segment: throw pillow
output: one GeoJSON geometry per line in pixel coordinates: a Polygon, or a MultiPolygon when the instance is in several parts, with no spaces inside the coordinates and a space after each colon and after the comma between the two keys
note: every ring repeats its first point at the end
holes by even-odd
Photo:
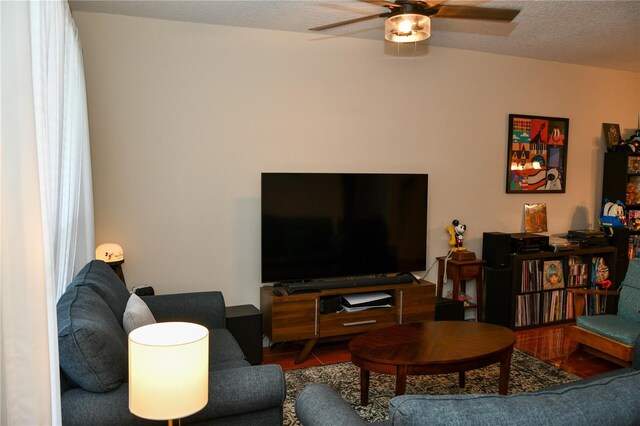
{"type": "Polygon", "coordinates": [[[98,260],[93,260],[86,265],[75,277],[70,286],[85,286],[90,288],[104,300],[122,327],[122,316],[127,302],[129,298],[129,292],[124,284],[109,265],[102,261],[98,260]]]}
{"type": "Polygon", "coordinates": [[[90,288],[85,286],[75,286],[67,290],[57,303],[59,356],[61,367],[71,381],[86,390],[92,392],[107,392],[118,388],[127,378],[127,337],[118,321],[103,299],[90,288]]]}
{"type": "Polygon", "coordinates": [[[142,326],[156,323],[155,318],[146,304],[139,296],[133,293],[128,300],[123,317],[123,326],[127,335],[135,329],[142,326]]]}

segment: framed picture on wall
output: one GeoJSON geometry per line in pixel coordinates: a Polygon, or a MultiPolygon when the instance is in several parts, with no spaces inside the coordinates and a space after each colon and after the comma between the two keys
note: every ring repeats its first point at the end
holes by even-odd
{"type": "Polygon", "coordinates": [[[602,123],[606,146],[608,152],[615,151],[616,147],[621,144],[622,140],[621,135],[620,128],[619,124],[609,123],[602,123]]]}
{"type": "Polygon", "coordinates": [[[506,193],[564,193],[566,189],[567,165],[567,154],[569,130],[569,119],[564,118],[509,114],[506,193]]]}

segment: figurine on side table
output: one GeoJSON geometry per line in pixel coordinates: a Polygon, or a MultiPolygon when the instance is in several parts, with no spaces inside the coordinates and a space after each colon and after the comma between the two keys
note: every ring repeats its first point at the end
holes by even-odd
{"type": "Polygon", "coordinates": [[[450,234],[449,246],[451,247],[451,257],[458,260],[470,260],[475,259],[475,254],[469,251],[463,246],[464,234],[466,232],[467,226],[461,223],[458,219],[454,219],[451,224],[444,229],[450,234]]]}

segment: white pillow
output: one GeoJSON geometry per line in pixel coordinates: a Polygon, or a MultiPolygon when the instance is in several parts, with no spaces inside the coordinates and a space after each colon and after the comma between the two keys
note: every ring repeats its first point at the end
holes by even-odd
{"type": "Polygon", "coordinates": [[[156,320],[146,304],[139,296],[134,293],[130,296],[123,315],[123,327],[128,336],[128,334],[135,329],[142,326],[156,323],[156,320]]]}

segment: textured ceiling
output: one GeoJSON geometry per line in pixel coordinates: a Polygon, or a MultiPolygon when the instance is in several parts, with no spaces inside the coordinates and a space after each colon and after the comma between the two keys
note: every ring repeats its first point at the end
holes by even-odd
{"type": "MultiPolygon", "coordinates": [[[[520,13],[511,23],[441,18],[432,20],[432,37],[424,42],[434,46],[441,46],[622,70],[640,72],[640,0],[627,1],[611,0],[590,1],[586,0],[571,1],[543,0],[513,1],[492,0],[488,1],[451,1],[446,3],[521,9],[520,13]]],[[[71,10],[114,14],[250,28],[308,33],[311,40],[329,37],[347,37],[384,41],[383,32],[384,22],[382,18],[318,32],[309,32],[308,28],[367,15],[386,12],[386,8],[356,1],[337,1],[315,0],[302,1],[240,0],[229,1],[155,0],[69,0],[71,10]]]]}

